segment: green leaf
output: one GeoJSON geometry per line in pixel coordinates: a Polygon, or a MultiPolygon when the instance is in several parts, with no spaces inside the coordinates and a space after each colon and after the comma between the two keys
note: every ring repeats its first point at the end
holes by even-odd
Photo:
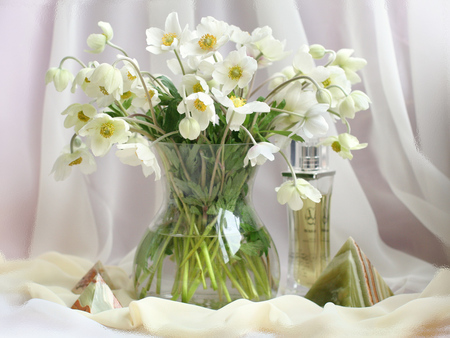
{"type": "Polygon", "coordinates": [[[177,90],[175,86],[170,79],[163,75],[157,77],[161,82],[165,86],[169,89],[170,94],[175,98],[181,99],[181,97],[177,90]]]}

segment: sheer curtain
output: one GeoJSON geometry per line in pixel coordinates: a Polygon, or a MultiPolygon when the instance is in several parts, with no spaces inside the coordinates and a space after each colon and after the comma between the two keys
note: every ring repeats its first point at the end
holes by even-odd
{"type": "MultiPolygon", "coordinates": [[[[44,87],[44,76],[48,67],[56,66],[65,55],[77,56],[84,60],[112,61],[117,53],[109,49],[99,56],[85,53],[87,35],[99,31],[97,21],[109,21],[114,29],[113,41],[138,60],[141,68],[157,73],[168,73],[164,56],[154,56],[146,51],[145,30],[151,26],[162,27],[168,13],[178,11],[182,25],[196,26],[202,16],[210,15],[250,31],[259,26],[271,25],[275,38],[286,39],[287,49],[294,51],[304,43],[319,43],[330,49],[353,48],[356,56],[369,60],[358,88],[366,91],[373,101],[370,110],[358,113],[351,128],[361,142],[369,142],[369,148],[356,152],[351,164],[333,154],[331,161],[337,172],[332,201],[331,219],[332,255],[349,236],[353,236],[380,272],[395,290],[420,291],[434,275],[433,265],[449,265],[450,217],[449,88],[450,74],[449,5],[445,0],[425,1],[328,0],[238,1],[151,1],[136,0],[123,2],[98,1],[22,1],[18,3],[6,0],[0,3],[2,18],[0,25],[4,33],[14,27],[10,34],[2,34],[2,56],[4,76],[1,93],[5,93],[2,114],[4,125],[0,138],[3,144],[0,183],[0,251],[8,258],[23,258],[54,250],[129,268],[133,250],[160,204],[158,183],[151,177],[145,179],[138,168],[125,167],[112,154],[98,160],[98,172],[86,177],[75,171],[65,182],[55,182],[50,174],[54,161],[72,136],[63,127],[63,118],[60,114],[68,105],[84,98],[66,91],[58,94],[52,86],[44,87]]],[[[255,205],[277,244],[284,276],[287,262],[287,224],[285,207],[277,204],[274,188],[282,182],[280,173],[286,169],[282,158],[259,169],[254,192],[255,205]]],[[[264,72],[268,75],[291,63],[289,57],[264,72]]],[[[74,73],[78,70],[76,63],[66,63],[74,73]]]]}

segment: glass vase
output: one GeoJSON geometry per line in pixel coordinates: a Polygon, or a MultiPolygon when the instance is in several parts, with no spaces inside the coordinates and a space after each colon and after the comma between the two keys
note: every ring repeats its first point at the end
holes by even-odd
{"type": "Polygon", "coordinates": [[[230,145],[213,145],[158,143],[157,148],[164,173],[163,178],[165,182],[165,202],[144,235],[137,249],[134,265],[134,282],[138,298],[153,296],[195,304],[216,309],[221,307],[236,299],[242,298],[256,301],[265,300],[275,297],[278,290],[280,273],[278,255],[271,237],[253,207],[251,195],[256,168],[249,165],[244,167],[244,159],[251,145],[244,144],[230,145]]]}

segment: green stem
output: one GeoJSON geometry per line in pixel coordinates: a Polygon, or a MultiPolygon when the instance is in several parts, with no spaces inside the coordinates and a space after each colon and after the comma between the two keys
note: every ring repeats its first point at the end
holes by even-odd
{"type": "Polygon", "coordinates": [[[75,57],[71,56],[67,56],[63,58],[60,62],[59,68],[61,68],[64,62],[69,59],[75,60],[77,62],[84,68],[88,68],[87,67],[82,61],[75,57]]]}
{"type": "Polygon", "coordinates": [[[182,63],[181,59],[177,51],[175,49],[174,52],[179,63],[182,71],[183,75],[186,75],[183,64],[182,63]]]}
{"type": "Polygon", "coordinates": [[[128,57],[127,53],[120,47],[107,40],[106,43],[108,45],[118,50],[124,54],[124,56],[128,57]]]}

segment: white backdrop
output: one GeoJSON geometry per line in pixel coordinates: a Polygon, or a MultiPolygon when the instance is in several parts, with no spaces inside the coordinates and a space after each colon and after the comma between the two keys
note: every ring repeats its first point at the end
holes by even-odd
{"type": "MultiPolygon", "coordinates": [[[[367,91],[373,102],[370,110],[358,114],[351,127],[361,142],[369,142],[369,148],[356,152],[351,164],[334,155],[331,164],[337,171],[331,209],[332,253],[336,252],[349,235],[353,236],[380,272],[396,290],[420,291],[434,275],[433,265],[448,265],[450,261],[450,134],[449,92],[450,74],[450,5],[447,1],[309,0],[215,0],[168,0],[90,1],[0,0],[0,13],[2,77],[0,92],[2,99],[1,163],[0,172],[0,251],[9,259],[35,256],[48,251],[58,251],[112,264],[125,263],[124,257],[134,249],[160,203],[157,184],[152,177],[145,179],[139,169],[124,166],[112,155],[98,161],[98,171],[87,178],[75,172],[67,181],[56,183],[50,173],[54,161],[71,136],[63,127],[61,112],[78,98],[67,90],[58,94],[52,86],[44,87],[44,76],[47,68],[56,66],[65,55],[76,55],[86,62],[95,56],[85,53],[87,35],[100,32],[97,21],[109,21],[114,29],[114,42],[125,48],[129,55],[138,59],[141,67],[155,73],[168,73],[164,57],[151,55],[146,51],[145,30],[151,26],[163,27],[168,12],[178,11],[182,25],[196,26],[202,16],[210,15],[250,31],[259,26],[271,25],[275,37],[287,40],[287,49],[293,51],[303,43],[319,43],[330,49],[353,48],[356,56],[365,58],[369,65],[361,72],[363,81],[357,88],[367,91]]],[[[255,206],[277,244],[284,276],[287,259],[287,225],[285,208],[277,204],[274,188],[282,182],[280,173],[286,168],[279,159],[260,168],[254,192],[255,206]]],[[[97,59],[107,61],[115,58],[115,51],[108,50],[97,59]]],[[[291,61],[289,57],[268,70],[272,74],[291,61]]]]}

